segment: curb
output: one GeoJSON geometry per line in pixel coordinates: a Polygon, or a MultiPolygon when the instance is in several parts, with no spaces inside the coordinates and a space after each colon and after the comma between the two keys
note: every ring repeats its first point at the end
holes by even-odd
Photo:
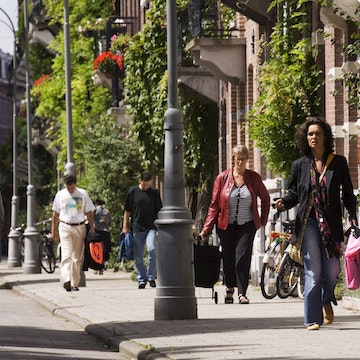
{"type": "Polygon", "coordinates": [[[164,359],[172,359],[167,356],[166,355],[155,350],[150,349],[142,344],[138,343],[133,340],[125,340],[120,343],[119,348],[119,353],[123,354],[132,358],[133,359],[145,360],[164,359]]]}
{"type": "Polygon", "coordinates": [[[75,315],[64,309],[57,307],[52,303],[50,303],[17,285],[13,282],[1,281],[1,287],[13,291],[19,295],[26,297],[36,302],[54,316],[58,316],[77,325],[87,333],[106,345],[108,348],[130,357],[132,359],[148,360],[159,359],[170,359],[166,356],[156,351],[149,349],[144,345],[135,342],[127,338],[115,336],[107,329],[96,324],[94,324],[76,315],[75,315]]]}
{"type": "Polygon", "coordinates": [[[346,309],[356,311],[360,311],[360,298],[357,298],[349,296],[344,296],[342,300],[343,304],[343,307],[346,309]]]}

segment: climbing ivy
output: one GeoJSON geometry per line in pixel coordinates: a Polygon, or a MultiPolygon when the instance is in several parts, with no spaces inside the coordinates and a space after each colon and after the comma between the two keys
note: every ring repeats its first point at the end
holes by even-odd
{"type": "MultiPolygon", "coordinates": [[[[159,0],[154,0],[151,4],[143,30],[133,37],[128,45],[125,55],[126,72],[125,85],[125,102],[130,105],[130,112],[133,117],[133,125],[131,131],[137,138],[140,145],[140,153],[143,159],[143,165],[155,174],[161,175],[163,167],[164,129],[164,114],[168,107],[167,98],[168,87],[167,74],[166,12],[166,2],[159,0]]],[[[217,153],[217,106],[208,102],[201,101],[197,95],[189,90],[179,91],[179,106],[184,118],[185,171],[186,183],[190,188],[203,191],[211,185],[217,153]]],[[[188,31],[187,1],[182,0],[177,2],[178,8],[179,29],[181,29],[181,44],[186,43],[190,38],[188,31]]],[[[182,48],[184,63],[188,63],[189,54],[184,54],[184,49],[182,48]]]]}
{"type": "Polygon", "coordinates": [[[288,176],[292,161],[299,156],[294,140],[294,135],[297,128],[307,117],[319,115],[320,99],[318,95],[318,90],[322,83],[320,79],[320,72],[317,67],[316,62],[317,53],[311,45],[310,20],[307,9],[309,2],[301,0],[278,0],[272,2],[271,7],[276,7],[278,16],[276,24],[273,29],[269,43],[263,43],[262,51],[267,50],[269,55],[267,61],[260,65],[257,77],[259,88],[261,93],[248,115],[250,127],[250,136],[261,150],[266,159],[266,164],[275,175],[288,176]]]}

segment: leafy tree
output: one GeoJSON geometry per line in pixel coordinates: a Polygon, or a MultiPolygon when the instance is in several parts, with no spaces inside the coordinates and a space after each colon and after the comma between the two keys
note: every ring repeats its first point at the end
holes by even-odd
{"type": "MultiPolygon", "coordinates": [[[[121,229],[124,197],[130,186],[137,184],[139,171],[141,171],[138,147],[134,138],[126,134],[114,121],[113,117],[106,115],[111,103],[111,93],[102,86],[97,87],[93,84],[94,38],[86,37],[84,32],[78,29],[90,27],[100,15],[104,17],[111,15],[110,2],[105,0],[93,2],[83,1],[69,1],[71,50],[72,126],[74,161],[76,165],[79,186],[87,188],[91,199],[100,198],[106,201],[107,208],[111,211],[113,219],[112,239],[113,251],[111,262],[115,260],[118,242],[118,236],[121,229]]],[[[65,110],[64,39],[62,28],[63,1],[44,1],[48,15],[54,23],[59,24],[60,32],[50,45],[57,55],[40,58],[34,68],[35,84],[32,90],[32,102],[34,106],[34,124],[51,142],[50,147],[58,148],[58,170],[62,171],[67,158],[67,139],[65,110]]],[[[55,193],[56,177],[56,164],[50,161],[49,156],[37,148],[33,155],[43,159],[39,166],[45,171],[38,171],[35,179],[38,183],[45,177],[53,179],[41,188],[41,201],[43,208],[41,212],[49,214],[48,204],[55,193]]],[[[105,21],[101,21],[104,27],[105,21]]]]}
{"type": "Polygon", "coordinates": [[[124,85],[125,89],[124,95],[126,103],[130,105],[130,112],[133,118],[133,123],[131,131],[136,137],[140,145],[139,149],[142,156],[143,166],[156,175],[161,175],[161,170],[163,166],[163,151],[164,141],[163,134],[164,114],[167,107],[167,89],[166,34],[166,2],[157,0],[152,2],[152,4],[147,14],[147,20],[142,31],[138,33],[133,37],[128,46],[125,55],[126,76],[124,85]]]}
{"type": "MultiPolygon", "coordinates": [[[[72,110],[74,159],[79,175],[80,185],[85,186],[93,197],[101,197],[105,199],[110,210],[114,215],[118,227],[121,222],[121,206],[125,193],[129,186],[137,182],[135,178],[142,167],[161,177],[163,164],[164,128],[164,115],[167,108],[166,3],[159,0],[153,0],[143,31],[137,34],[125,44],[122,38],[120,46],[125,53],[126,78],[125,89],[126,101],[130,106],[133,123],[129,137],[125,138],[120,129],[114,126],[112,118],[108,118],[105,114],[111,103],[110,94],[106,89],[94,86],[91,79],[93,66],[94,40],[85,37],[83,32],[78,32],[79,26],[85,28],[100,16],[105,17],[112,13],[108,1],[89,2],[89,1],[69,1],[72,73],[72,110]],[[141,153],[141,165],[139,158],[141,153]]],[[[187,183],[196,200],[198,192],[208,195],[214,173],[217,155],[217,105],[199,99],[192,91],[181,89],[179,99],[185,121],[185,170],[187,183]]],[[[53,140],[51,145],[59,150],[59,166],[61,170],[66,160],[66,137],[64,61],[63,42],[63,33],[61,29],[50,47],[58,55],[51,60],[50,72],[45,65],[49,77],[44,77],[39,85],[34,87],[32,94],[36,107],[35,113],[37,120],[46,131],[46,136],[53,140]]],[[[62,28],[63,1],[43,1],[50,18],[62,28]]],[[[178,2],[184,40],[187,36],[186,14],[188,1],[182,0],[178,2]]],[[[43,74],[40,65],[36,75],[43,74]]]]}
{"type": "MultiPolygon", "coordinates": [[[[133,125],[131,131],[136,137],[139,143],[143,161],[143,165],[155,174],[162,176],[164,137],[164,115],[167,108],[167,64],[166,27],[166,2],[159,0],[154,0],[148,13],[144,29],[133,37],[127,47],[125,54],[126,75],[125,82],[125,102],[130,105],[130,111],[133,118],[133,125]]],[[[179,107],[183,115],[185,128],[184,135],[185,157],[185,179],[191,195],[189,205],[194,215],[202,207],[208,205],[210,189],[214,175],[217,156],[217,125],[218,113],[216,104],[204,101],[197,94],[181,86],[179,93],[179,107]],[[206,197],[208,201],[202,202],[202,194],[206,197]],[[199,195],[201,201],[197,201],[199,195]]],[[[178,19],[181,32],[181,39],[180,44],[186,43],[190,38],[188,30],[187,1],[178,1],[178,19]]],[[[188,64],[190,56],[182,51],[183,64],[188,64]]]]}
{"type": "Polygon", "coordinates": [[[80,151],[87,160],[86,167],[86,176],[84,183],[92,199],[100,198],[105,201],[107,207],[112,215],[112,225],[111,236],[113,249],[111,263],[116,259],[119,244],[118,242],[122,224],[123,206],[127,192],[130,187],[137,184],[141,170],[138,149],[135,139],[127,135],[122,128],[114,124],[113,119],[106,117],[101,117],[100,121],[95,124],[87,134],[89,140],[80,151]]]}
{"type": "MultiPolygon", "coordinates": [[[[93,47],[94,39],[86,37],[80,29],[100,16],[107,17],[111,12],[110,2],[104,0],[93,2],[81,0],[83,1],[69,1],[69,20],[71,67],[72,109],[72,117],[74,160],[78,168],[83,168],[85,159],[78,156],[78,151],[87,140],[84,130],[88,129],[98,119],[99,115],[105,113],[110,106],[111,94],[102,87],[95,87],[91,78],[93,74],[93,57],[94,51],[93,47]]],[[[36,66],[44,71],[37,70],[37,75],[46,74],[51,75],[32,90],[32,94],[37,105],[35,113],[46,130],[46,136],[52,140],[51,146],[59,148],[59,166],[62,168],[66,161],[67,155],[66,109],[65,96],[64,55],[63,10],[63,1],[58,0],[54,1],[43,1],[48,16],[51,20],[51,24],[57,25],[59,32],[49,46],[57,55],[51,59],[50,71],[48,66],[49,56],[36,61],[42,65],[36,66]]]]}
{"type": "Polygon", "coordinates": [[[286,177],[289,173],[292,161],[298,156],[294,140],[294,135],[298,126],[309,116],[319,115],[319,108],[320,100],[317,92],[322,83],[320,79],[320,73],[316,65],[316,53],[311,44],[310,21],[307,9],[308,3],[301,0],[279,1],[272,1],[271,7],[277,6],[278,15],[277,22],[272,31],[270,42],[263,45],[269,51],[269,59],[260,66],[257,78],[261,93],[248,116],[250,127],[250,136],[261,150],[266,159],[267,165],[274,174],[286,177]]]}

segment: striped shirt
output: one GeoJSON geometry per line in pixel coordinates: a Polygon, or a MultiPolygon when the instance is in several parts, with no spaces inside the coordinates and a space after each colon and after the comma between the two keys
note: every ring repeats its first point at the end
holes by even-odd
{"type": "Polygon", "coordinates": [[[234,185],[232,189],[228,200],[229,206],[229,224],[237,223],[238,225],[242,225],[252,220],[253,220],[252,209],[251,210],[252,198],[250,192],[247,186],[244,183],[240,188],[234,185]]]}

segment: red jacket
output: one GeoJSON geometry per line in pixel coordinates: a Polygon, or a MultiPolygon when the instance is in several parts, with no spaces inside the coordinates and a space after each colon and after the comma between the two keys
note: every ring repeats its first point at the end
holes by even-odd
{"type": "MultiPolygon", "coordinates": [[[[211,232],[215,223],[221,230],[226,230],[228,225],[229,215],[229,209],[228,200],[231,190],[234,185],[234,179],[232,175],[232,169],[227,169],[218,175],[215,181],[212,194],[212,198],[205,221],[203,227],[202,231],[205,235],[211,232]]],[[[254,223],[256,229],[266,225],[270,208],[270,196],[259,174],[254,171],[246,169],[244,176],[244,182],[250,191],[252,198],[252,211],[254,223]],[[261,201],[261,214],[259,217],[257,199],[259,197],[261,201]]]]}

